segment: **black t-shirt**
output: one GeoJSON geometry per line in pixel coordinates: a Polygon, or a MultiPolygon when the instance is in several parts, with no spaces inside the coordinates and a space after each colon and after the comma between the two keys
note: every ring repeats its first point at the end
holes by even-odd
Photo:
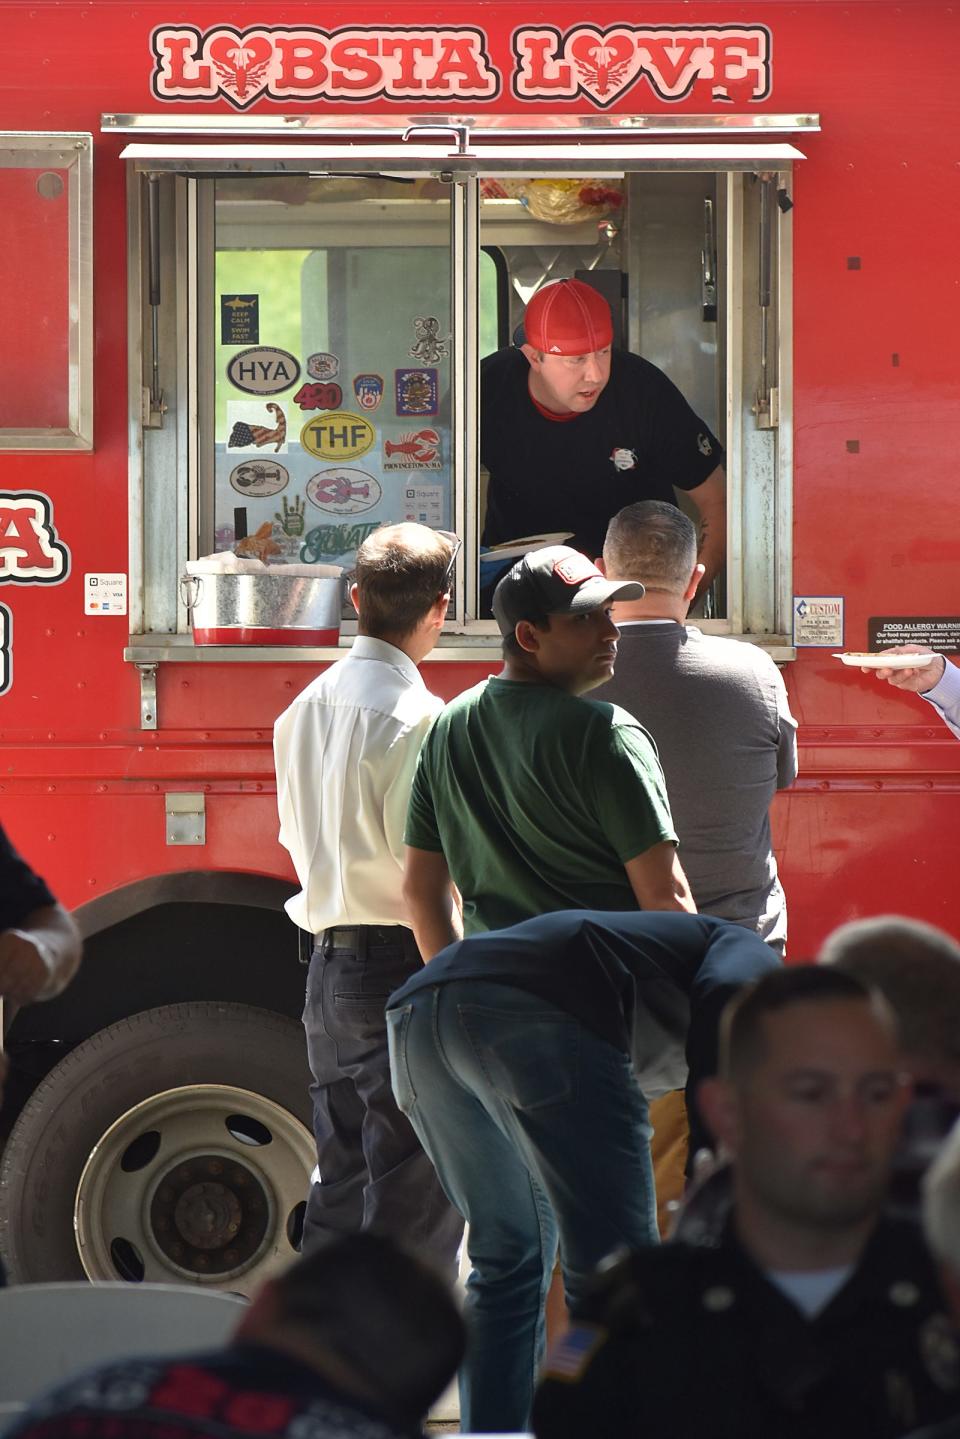
{"type": "Polygon", "coordinates": [[[18,927],[33,910],[55,904],[55,899],[43,880],[31,870],[14,849],[4,832],[0,828],[0,932],[18,927]]]}
{"type": "Polygon", "coordinates": [[[538,533],[569,531],[574,537],[568,542],[593,557],[600,555],[608,522],[625,504],[653,498],[675,504],[674,487],[687,491],[700,485],[724,459],[720,443],[665,374],[643,358],[624,351],[613,351],[610,379],[591,410],[566,422],[551,421],[538,411],[528,393],[529,364],[519,349],[507,348],[485,358],[481,364],[481,459],[490,475],[483,544],[492,545],[538,533]]]}

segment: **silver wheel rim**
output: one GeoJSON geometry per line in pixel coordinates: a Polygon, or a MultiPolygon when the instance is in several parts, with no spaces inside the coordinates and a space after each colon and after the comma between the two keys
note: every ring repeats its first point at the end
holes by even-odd
{"type": "Polygon", "coordinates": [[[293,1236],[316,1159],[313,1136],[287,1109],[265,1097],[232,1085],[194,1085],[161,1092],[130,1108],[111,1125],[93,1147],[81,1173],[74,1206],[74,1226],[81,1263],[90,1280],[183,1282],[247,1293],[294,1257],[293,1236]]]}

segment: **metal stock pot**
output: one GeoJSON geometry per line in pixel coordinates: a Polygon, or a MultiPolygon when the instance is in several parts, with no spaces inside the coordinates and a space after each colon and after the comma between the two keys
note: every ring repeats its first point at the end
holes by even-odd
{"type": "Polygon", "coordinates": [[[341,575],[305,576],[300,565],[295,574],[284,574],[282,566],[264,573],[192,573],[181,577],[181,594],[188,611],[196,645],[292,645],[309,646],[336,645],[339,638],[343,584],[341,575]]]}

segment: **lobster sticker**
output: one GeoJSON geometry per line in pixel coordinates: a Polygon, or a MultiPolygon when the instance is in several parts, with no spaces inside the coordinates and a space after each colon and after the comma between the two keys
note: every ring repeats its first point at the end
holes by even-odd
{"type": "Polygon", "coordinates": [[[382,467],[385,471],[392,470],[414,471],[419,470],[441,470],[443,466],[440,435],[435,428],[424,428],[416,431],[403,434],[396,440],[385,440],[382,467]]]}
{"type": "Polygon", "coordinates": [[[307,497],[316,507],[330,514],[341,515],[357,514],[372,509],[382,498],[382,486],[372,475],[358,469],[346,468],[336,468],[322,471],[312,477],[306,487],[307,497]]]}
{"type": "Polygon", "coordinates": [[[265,459],[251,459],[236,466],[231,472],[229,477],[230,485],[240,494],[253,498],[273,496],[283,490],[289,482],[289,471],[278,463],[265,459]]]}

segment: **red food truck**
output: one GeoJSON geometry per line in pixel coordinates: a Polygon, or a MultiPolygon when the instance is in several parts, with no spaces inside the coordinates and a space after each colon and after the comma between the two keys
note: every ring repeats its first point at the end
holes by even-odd
{"type": "MultiPolygon", "coordinates": [[[[960,931],[959,747],[930,708],[833,658],[916,637],[954,654],[960,641],[956,575],[960,171],[957,6],[852,0],[599,4],[588,15],[569,2],[376,5],[16,0],[3,6],[0,162],[0,451],[1,822],[83,925],[87,958],[66,996],[19,1013],[6,1036],[15,1061],[0,1189],[0,1247],[14,1278],[183,1279],[241,1290],[294,1247],[312,1156],[296,933],[282,909],[293,875],[278,841],[270,731],[277,713],[338,652],[336,636],[246,635],[260,643],[194,643],[182,580],[188,562],[239,546],[278,564],[350,561],[376,524],[410,517],[463,536],[447,630],[425,670],[430,687],[448,698],[495,668],[500,648],[482,599],[491,559],[480,554],[487,481],[479,460],[478,360],[510,340],[529,296],[547,278],[587,276],[613,303],[618,341],[665,369],[727,449],[727,563],[701,624],[766,649],[782,667],[800,730],[801,779],[775,806],[775,838],[791,914],[791,957],[803,959],[838,921],[892,909],[960,931]]],[[[552,533],[549,475],[542,475],[542,533],[552,533]]]]}

